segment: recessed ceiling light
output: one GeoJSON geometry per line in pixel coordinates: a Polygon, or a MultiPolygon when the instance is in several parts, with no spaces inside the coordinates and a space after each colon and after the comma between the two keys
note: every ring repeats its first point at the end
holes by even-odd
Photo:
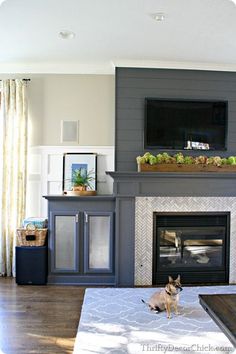
{"type": "Polygon", "coordinates": [[[165,14],[161,12],[159,13],[155,13],[153,16],[153,18],[157,21],[163,21],[165,18],[165,14]]]}
{"type": "Polygon", "coordinates": [[[75,38],[75,33],[71,31],[65,30],[59,32],[59,37],[62,39],[71,39],[75,38]]]}

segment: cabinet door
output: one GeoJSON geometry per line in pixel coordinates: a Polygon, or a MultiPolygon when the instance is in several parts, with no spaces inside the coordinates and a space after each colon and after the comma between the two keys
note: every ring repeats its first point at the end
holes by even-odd
{"type": "Polygon", "coordinates": [[[62,212],[58,213],[54,212],[51,216],[52,222],[52,233],[50,242],[51,258],[51,271],[56,273],[60,272],[73,273],[79,271],[79,246],[78,242],[79,236],[79,213],[72,213],[62,212]]]}
{"type": "Polygon", "coordinates": [[[84,269],[85,273],[113,273],[113,228],[113,212],[85,212],[84,215],[85,222],[84,241],[84,269]]]}

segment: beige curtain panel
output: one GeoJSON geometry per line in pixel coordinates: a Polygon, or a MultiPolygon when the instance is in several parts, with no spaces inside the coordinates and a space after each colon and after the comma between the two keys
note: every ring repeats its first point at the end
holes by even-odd
{"type": "Polygon", "coordinates": [[[26,184],[27,172],[27,145],[28,117],[27,112],[26,83],[24,80],[2,80],[1,105],[1,125],[0,148],[0,158],[1,162],[0,169],[0,236],[0,274],[10,276],[15,274],[15,252],[16,230],[21,224],[21,222],[25,215],[26,184]]]}

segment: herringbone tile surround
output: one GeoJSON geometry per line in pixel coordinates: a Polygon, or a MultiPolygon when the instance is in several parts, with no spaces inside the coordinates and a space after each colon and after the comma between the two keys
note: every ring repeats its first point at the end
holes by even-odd
{"type": "Polygon", "coordinates": [[[152,254],[153,232],[153,212],[215,212],[230,212],[230,242],[229,283],[236,283],[236,197],[136,197],[135,220],[135,285],[152,285],[152,254]]]}

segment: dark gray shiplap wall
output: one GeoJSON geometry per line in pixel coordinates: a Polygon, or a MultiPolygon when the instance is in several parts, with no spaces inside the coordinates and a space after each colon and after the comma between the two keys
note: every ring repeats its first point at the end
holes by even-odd
{"type": "MultiPolygon", "coordinates": [[[[117,171],[137,171],[136,156],[141,155],[145,152],[143,145],[144,105],[145,97],[174,98],[228,100],[228,148],[226,152],[209,152],[208,154],[225,156],[236,155],[236,73],[232,72],[225,72],[190,70],[164,69],[119,68],[116,68],[116,126],[115,163],[117,171]]],[[[158,153],[158,150],[152,150],[153,153],[158,153]]],[[[176,153],[176,151],[168,151],[171,153],[176,153]]]]}

